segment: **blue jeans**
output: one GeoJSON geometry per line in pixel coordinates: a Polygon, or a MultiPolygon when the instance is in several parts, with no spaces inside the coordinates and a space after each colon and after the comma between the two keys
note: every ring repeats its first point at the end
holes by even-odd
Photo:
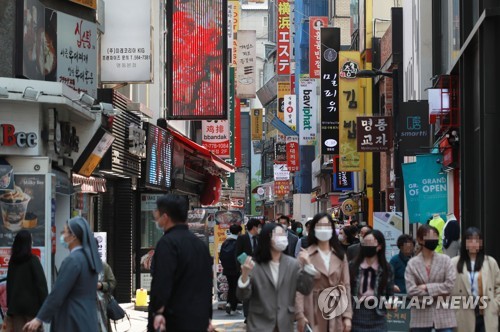
{"type": "Polygon", "coordinates": [[[453,332],[453,329],[451,328],[438,329],[434,329],[431,327],[427,328],[413,328],[412,327],[411,332],[434,332],[432,331],[439,332],[453,332]]]}

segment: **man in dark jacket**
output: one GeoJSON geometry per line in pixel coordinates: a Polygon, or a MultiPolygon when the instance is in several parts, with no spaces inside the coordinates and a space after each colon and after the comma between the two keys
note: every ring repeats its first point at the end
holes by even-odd
{"type": "Polygon", "coordinates": [[[278,223],[282,224],[286,229],[287,230],[288,246],[283,252],[284,253],[292,257],[295,257],[295,250],[297,243],[299,239],[298,237],[292,229],[291,231],[290,224],[290,219],[289,217],[285,215],[281,215],[278,220],[278,223]]]}
{"type": "Polygon", "coordinates": [[[242,232],[242,227],[237,224],[232,224],[229,229],[231,234],[227,238],[221,246],[221,250],[219,255],[219,259],[223,268],[223,273],[226,277],[228,284],[228,296],[225,309],[228,314],[236,311],[238,300],[236,297],[237,282],[240,274],[240,270],[236,258],[236,244],[238,236],[242,232]]]}
{"type": "Polygon", "coordinates": [[[157,203],[157,208],[154,212],[154,217],[158,227],[166,231],[158,242],[153,259],[155,268],[153,274],[150,296],[149,311],[150,317],[147,331],[207,331],[211,326],[212,304],[212,259],[207,246],[190,231],[186,223],[189,203],[187,197],[171,194],[158,198],[157,203]]]}

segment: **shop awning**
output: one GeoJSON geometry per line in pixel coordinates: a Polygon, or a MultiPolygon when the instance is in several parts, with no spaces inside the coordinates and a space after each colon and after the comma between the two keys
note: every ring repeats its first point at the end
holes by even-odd
{"type": "Polygon", "coordinates": [[[72,180],[73,186],[80,186],[81,188],[80,192],[85,193],[95,193],[106,192],[106,179],[102,178],[90,177],[86,177],[75,174],[72,174],[72,180]]]}
{"type": "Polygon", "coordinates": [[[174,137],[176,139],[188,147],[188,148],[201,155],[213,163],[215,166],[224,171],[234,173],[236,167],[226,162],[211,152],[211,151],[195,142],[171,128],[168,128],[169,131],[174,137]]]}

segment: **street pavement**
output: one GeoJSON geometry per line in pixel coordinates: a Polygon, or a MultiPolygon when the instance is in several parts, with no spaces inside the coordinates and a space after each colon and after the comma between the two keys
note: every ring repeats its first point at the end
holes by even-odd
{"type": "MultiPolygon", "coordinates": [[[[127,319],[117,322],[116,329],[112,321],[111,323],[113,331],[122,332],[128,331],[129,332],[143,332],[147,331],[147,312],[136,310],[134,310],[134,303],[127,303],[125,304],[120,304],[126,311],[130,318],[130,324],[127,319]]],[[[218,310],[216,305],[214,305],[213,318],[213,324],[218,332],[242,332],[246,331],[243,314],[228,315],[224,310],[218,310]]]]}

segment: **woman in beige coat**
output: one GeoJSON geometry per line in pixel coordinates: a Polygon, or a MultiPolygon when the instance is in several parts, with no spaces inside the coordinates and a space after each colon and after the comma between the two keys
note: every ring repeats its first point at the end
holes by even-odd
{"type": "Polygon", "coordinates": [[[494,258],[485,255],[483,247],[483,237],[479,229],[473,227],[466,230],[463,237],[460,255],[452,259],[453,266],[457,269],[458,274],[452,294],[456,296],[464,296],[485,297],[485,301],[479,301],[476,309],[472,308],[463,308],[456,310],[457,327],[456,331],[461,332],[483,332],[498,331],[498,321],[500,301],[500,271],[497,263],[494,258]]]}
{"type": "Polygon", "coordinates": [[[307,296],[297,293],[296,300],[296,318],[299,332],[303,331],[306,324],[310,326],[314,332],[332,331],[345,332],[351,331],[351,322],[352,316],[349,269],[347,258],[335,232],[335,225],[330,215],[326,213],[319,213],[312,219],[308,236],[308,241],[310,245],[307,249],[311,263],[319,273],[315,278],[312,293],[307,296]],[[336,307],[329,308],[330,300],[326,295],[335,295],[340,296],[336,307]]]}

